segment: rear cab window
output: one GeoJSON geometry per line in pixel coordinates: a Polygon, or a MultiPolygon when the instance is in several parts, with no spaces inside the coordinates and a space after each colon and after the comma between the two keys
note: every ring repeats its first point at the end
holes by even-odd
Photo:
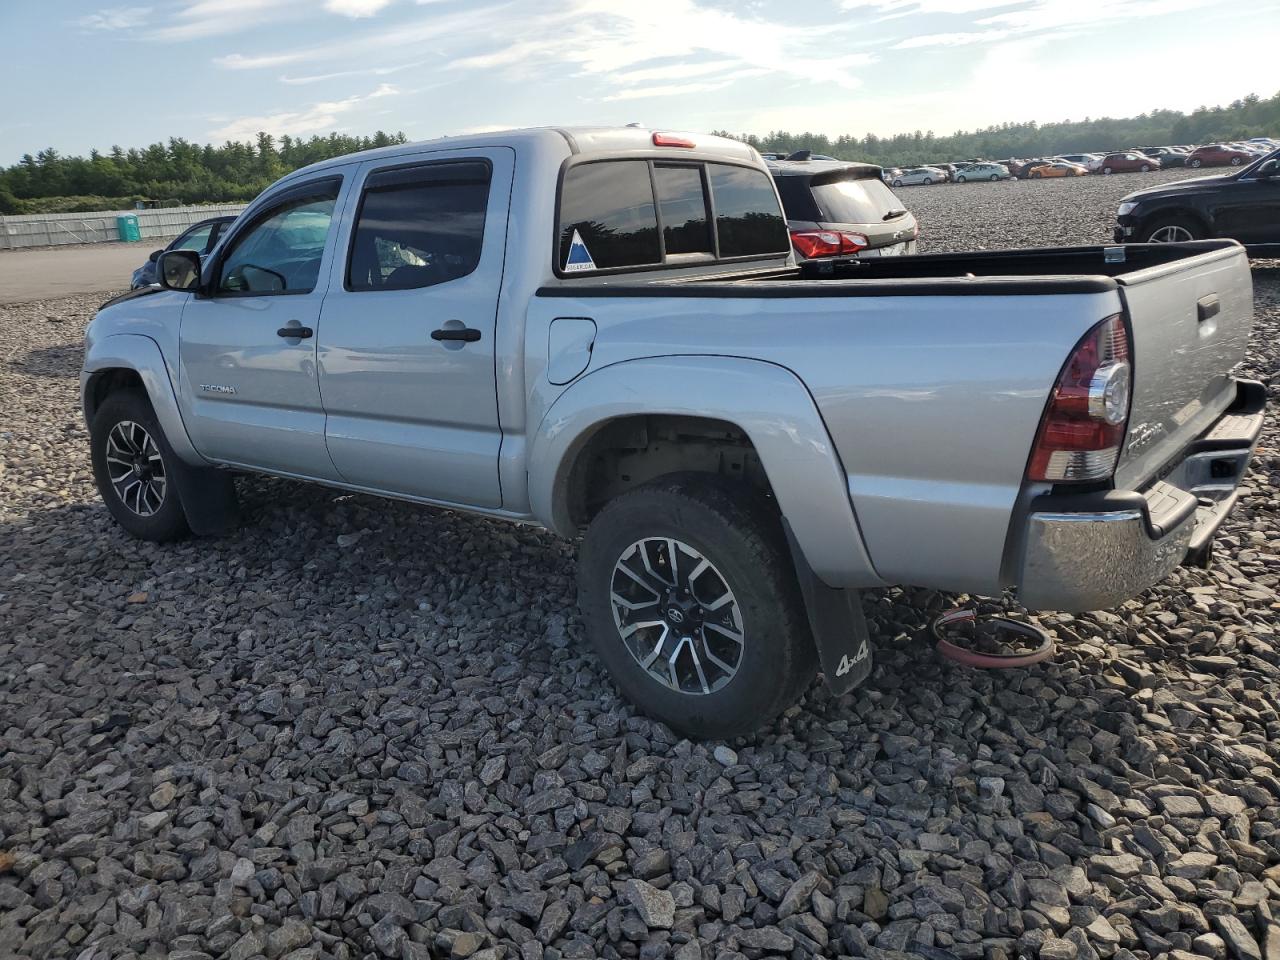
{"type": "Polygon", "coordinates": [[[571,276],[594,272],[661,268],[765,256],[786,256],[791,244],[771,178],[759,168],[712,161],[672,161],[641,159],[613,159],[578,163],[565,170],[561,185],[555,269],[558,275],[571,276]]]}

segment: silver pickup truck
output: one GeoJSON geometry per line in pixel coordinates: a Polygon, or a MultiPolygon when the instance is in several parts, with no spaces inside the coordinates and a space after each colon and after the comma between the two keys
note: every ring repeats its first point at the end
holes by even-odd
{"type": "Polygon", "coordinates": [[[1113,605],[1159,581],[1184,561],[1205,562],[1261,430],[1264,389],[1233,377],[1250,335],[1253,292],[1245,252],[1232,241],[824,261],[797,266],[773,182],[757,152],[729,139],[631,129],[531,129],[396,146],[328,161],[287,175],[253,202],[209,256],[174,249],[158,259],[159,285],[104,305],[87,332],[82,388],[97,483],[114,518],[133,535],[159,541],[228,530],[237,520],[233,473],[247,470],[532,523],[581,542],[580,607],[591,639],[622,691],[644,710],[692,736],[723,736],[747,731],[786,708],[819,670],[840,691],[865,678],[873,658],[858,591],[900,583],[989,595],[1013,587],[1027,607],[1077,611],[1113,605]]]}

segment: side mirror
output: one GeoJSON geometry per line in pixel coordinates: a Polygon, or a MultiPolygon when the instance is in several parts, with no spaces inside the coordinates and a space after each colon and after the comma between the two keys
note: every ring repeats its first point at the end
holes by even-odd
{"type": "Polygon", "coordinates": [[[152,253],[149,256],[149,260],[151,263],[155,263],[164,251],[163,249],[152,251],[152,253]]]}
{"type": "Polygon", "coordinates": [[[1273,179],[1280,175],[1280,160],[1272,159],[1263,164],[1255,174],[1255,178],[1261,180],[1273,179]]]}
{"type": "Polygon", "coordinates": [[[200,256],[195,252],[187,250],[173,250],[161,253],[157,260],[157,279],[162,288],[174,290],[195,290],[200,286],[201,272],[200,256]]]}

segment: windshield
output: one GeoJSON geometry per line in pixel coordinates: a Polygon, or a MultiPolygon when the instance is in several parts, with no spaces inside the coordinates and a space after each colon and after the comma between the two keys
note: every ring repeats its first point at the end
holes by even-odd
{"type": "Polygon", "coordinates": [[[846,179],[813,185],[813,194],[825,222],[854,224],[881,223],[888,212],[902,208],[900,203],[890,189],[878,178],[846,179]]]}

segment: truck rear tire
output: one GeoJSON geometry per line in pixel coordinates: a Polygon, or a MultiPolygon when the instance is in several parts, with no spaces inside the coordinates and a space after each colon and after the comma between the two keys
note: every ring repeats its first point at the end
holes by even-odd
{"type": "Polygon", "coordinates": [[[794,701],[817,672],[817,656],[780,520],[755,493],[735,490],[702,475],[687,474],[659,479],[615,498],[600,511],[588,528],[579,557],[579,604],[594,646],[621,692],[641,710],[693,739],[724,738],[748,733],[771,720],[794,701]]]}
{"type": "Polygon", "coordinates": [[[164,542],[182,539],[191,533],[181,502],[176,477],[178,462],[161,429],[148,398],[137,390],[117,390],[107,396],[96,411],[90,426],[91,460],[96,484],[106,506],[118,524],[133,536],[150,541],[164,542]]]}

